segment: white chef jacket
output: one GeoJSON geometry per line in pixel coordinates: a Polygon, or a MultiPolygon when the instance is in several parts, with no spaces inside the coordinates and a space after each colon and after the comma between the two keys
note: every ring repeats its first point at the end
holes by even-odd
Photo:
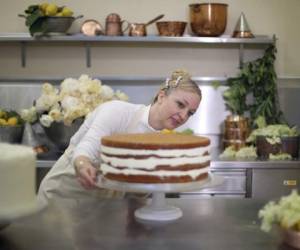
{"type": "Polygon", "coordinates": [[[100,145],[101,137],[118,133],[142,133],[156,131],[148,124],[150,106],[140,105],[130,103],[121,101],[112,101],[103,104],[98,107],[88,116],[83,124],[71,139],[70,144],[64,153],[58,160],[45,177],[41,183],[38,194],[38,200],[42,205],[46,205],[49,201],[57,196],[67,198],[71,198],[76,200],[80,199],[84,199],[104,197],[121,197],[124,195],[116,191],[104,189],[86,190],[82,187],[76,178],[76,174],[73,164],[74,160],[77,156],[82,155],[89,157],[92,161],[94,166],[99,166],[100,152],[100,145]]]}

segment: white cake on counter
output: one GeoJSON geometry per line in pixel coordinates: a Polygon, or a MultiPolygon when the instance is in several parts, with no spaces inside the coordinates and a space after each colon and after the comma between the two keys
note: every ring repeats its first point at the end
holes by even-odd
{"type": "Polygon", "coordinates": [[[0,143],[0,221],[13,219],[30,213],[37,209],[37,203],[35,189],[36,161],[36,155],[32,148],[27,146],[3,143],[0,143]]]}

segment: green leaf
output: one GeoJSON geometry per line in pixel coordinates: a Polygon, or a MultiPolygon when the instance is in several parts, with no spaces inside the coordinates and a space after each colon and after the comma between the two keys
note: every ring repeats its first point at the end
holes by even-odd
{"type": "Polygon", "coordinates": [[[43,33],[45,30],[45,26],[44,28],[43,23],[45,19],[45,17],[40,17],[36,19],[34,23],[30,26],[29,30],[31,35],[33,36],[36,33],[43,33]]]}
{"type": "Polygon", "coordinates": [[[38,20],[41,16],[39,11],[37,11],[35,12],[30,15],[26,17],[26,23],[25,21],[26,26],[30,27],[31,26],[38,20]]]}
{"type": "Polygon", "coordinates": [[[32,5],[28,6],[28,7],[24,12],[27,14],[31,14],[35,12],[35,11],[39,9],[39,5],[32,5]]]}

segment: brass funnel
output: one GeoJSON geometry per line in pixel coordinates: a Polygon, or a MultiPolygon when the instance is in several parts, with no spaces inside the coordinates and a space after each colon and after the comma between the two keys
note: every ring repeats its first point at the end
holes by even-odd
{"type": "Polygon", "coordinates": [[[245,16],[243,12],[242,12],[235,27],[232,37],[239,38],[253,38],[254,36],[251,31],[248,24],[245,16]]]}

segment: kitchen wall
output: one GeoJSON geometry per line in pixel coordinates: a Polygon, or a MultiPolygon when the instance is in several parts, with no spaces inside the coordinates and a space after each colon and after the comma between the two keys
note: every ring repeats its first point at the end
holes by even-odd
{"type": "MultiPolygon", "coordinates": [[[[85,45],[78,42],[74,43],[28,43],[26,51],[26,67],[21,67],[20,51],[20,42],[12,42],[8,43],[0,42],[0,106],[9,109],[19,109],[31,106],[33,100],[40,96],[40,83],[44,80],[48,80],[53,83],[55,79],[59,79],[56,83],[67,77],[77,77],[83,73],[102,79],[103,83],[111,85],[115,89],[120,89],[128,94],[131,102],[148,104],[159,85],[174,69],[185,68],[195,77],[213,77],[222,78],[236,75],[239,70],[239,51],[237,45],[189,44],[150,44],[126,43],[92,43],[91,48],[91,67],[86,67],[85,54],[85,45]]],[[[300,0],[222,0],[218,2],[228,3],[228,21],[226,30],[224,35],[230,36],[241,13],[244,12],[253,34],[260,35],[276,36],[278,52],[276,63],[277,73],[279,77],[279,87],[281,104],[291,123],[300,125],[300,117],[294,107],[300,104],[300,51],[299,46],[300,0]]],[[[106,16],[113,12],[120,14],[122,18],[132,22],[146,22],[159,14],[165,14],[164,20],[189,20],[189,4],[197,2],[185,0],[108,0],[81,0],[63,1],[52,1],[59,5],[67,5],[78,15],[83,14],[84,18],[76,21],[71,28],[71,32],[78,32],[81,24],[85,19],[97,19],[104,28],[106,16]]],[[[217,146],[222,132],[222,124],[227,114],[222,97],[223,86],[217,90],[212,88],[209,80],[201,80],[199,83],[203,92],[203,100],[200,108],[187,126],[193,128],[197,133],[209,135],[217,146]]],[[[1,1],[0,18],[0,33],[16,33],[28,31],[23,19],[16,16],[21,13],[31,4],[40,3],[45,1],[15,0],[1,1]]],[[[245,60],[252,60],[262,55],[264,46],[245,46],[245,60]]],[[[149,35],[157,34],[156,28],[154,24],[147,29],[149,35]]],[[[185,33],[190,33],[189,26],[185,33]]]]}
{"type": "MultiPolygon", "coordinates": [[[[222,76],[235,75],[238,70],[238,52],[236,48],[225,46],[219,46],[215,47],[211,45],[200,46],[196,45],[153,45],[121,44],[93,44],[92,49],[92,67],[87,68],[85,61],[85,50],[83,44],[73,43],[63,44],[59,43],[51,44],[29,44],[27,50],[27,64],[25,68],[21,68],[19,43],[0,43],[0,78],[11,77],[56,77],[77,76],[84,72],[94,76],[166,76],[175,68],[187,68],[195,76],[222,76]]],[[[228,4],[228,22],[225,34],[231,35],[240,14],[244,11],[252,32],[256,35],[276,35],[278,51],[277,70],[279,76],[287,77],[298,77],[300,69],[300,51],[298,47],[300,35],[298,24],[300,20],[300,0],[229,0],[220,2],[228,4]]],[[[92,18],[97,20],[104,26],[106,16],[110,13],[115,12],[120,14],[122,18],[132,22],[145,22],[161,13],[165,14],[165,20],[180,20],[189,21],[189,4],[199,2],[184,0],[126,0],[88,0],[82,1],[78,0],[66,1],[57,0],[53,2],[59,5],[66,5],[73,9],[76,15],[83,14],[84,18],[76,21],[73,25],[71,31],[75,32],[79,30],[80,24],[86,19],[92,18]]],[[[0,20],[0,33],[13,32],[27,32],[27,28],[24,23],[24,19],[16,16],[24,11],[28,5],[45,1],[19,0],[1,1],[0,20]]],[[[246,51],[246,59],[249,60],[259,56],[261,52],[253,49],[246,51]]],[[[148,34],[156,34],[156,27],[153,25],[148,28],[148,34]]]]}

